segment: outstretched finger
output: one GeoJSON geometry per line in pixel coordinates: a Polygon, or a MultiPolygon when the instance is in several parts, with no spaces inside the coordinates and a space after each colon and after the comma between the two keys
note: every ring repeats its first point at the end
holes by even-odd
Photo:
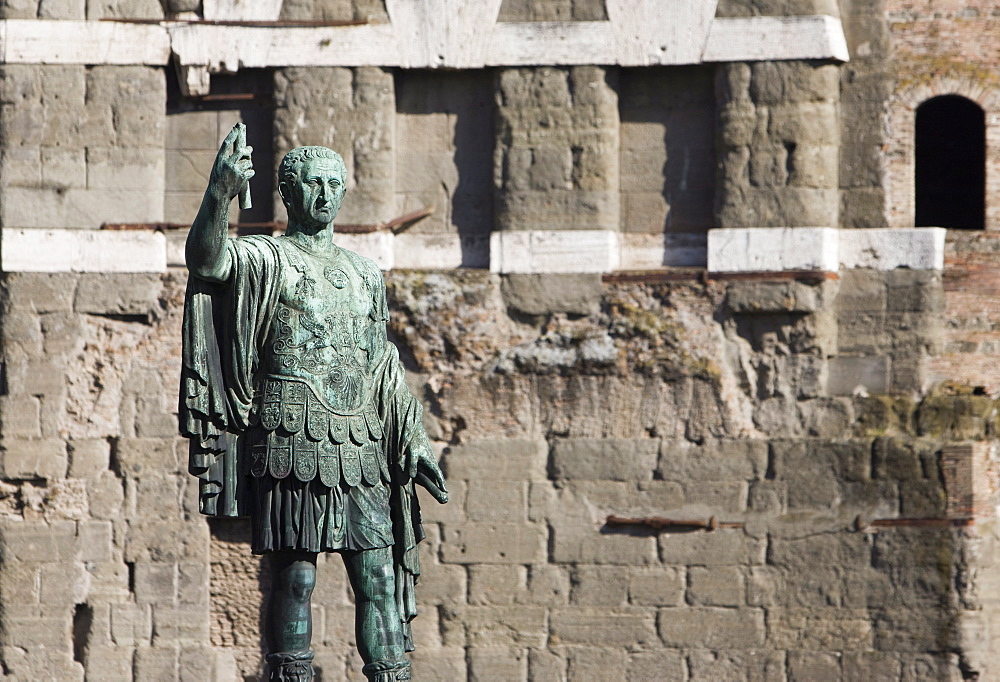
{"type": "Polygon", "coordinates": [[[224,140],[220,149],[220,156],[229,156],[233,154],[236,143],[241,133],[242,123],[237,123],[224,140]]]}
{"type": "Polygon", "coordinates": [[[240,160],[246,159],[250,159],[253,151],[253,146],[246,146],[241,149],[243,150],[238,152],[239,158],[240,160]]]}
{"type": "Polygon", "coordinates": [[[439,502],[444,503],[448,501],[448,491],[446,482],[443,474],[437,462],[432,456],[423,460],[422,463],[426,469],[430,479],[439,491],[435,496],[439,502]]]}

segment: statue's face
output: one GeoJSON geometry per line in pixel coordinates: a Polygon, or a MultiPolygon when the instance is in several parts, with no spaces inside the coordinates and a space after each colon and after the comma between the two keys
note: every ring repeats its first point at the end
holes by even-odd
{"type": "Polygon", "coordinates": [[[325,158],[312,158],[304,161],[299,167],[299,178],[295,194],[291,199],[289,209],[304,227],[325,227],[333,221],[339,210],[346,190],[343,178],[333,160],[325,158]]]}

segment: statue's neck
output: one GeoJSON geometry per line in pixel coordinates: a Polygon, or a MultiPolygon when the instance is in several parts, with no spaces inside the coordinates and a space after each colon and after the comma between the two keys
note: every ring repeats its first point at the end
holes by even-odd
{"type": "Polygon", "coordinates": [[[290,221],[286,230],[286,236],[305,248],[316,253],[328,253],[333,247],[334,224],[332,222],[321,228],[313,228],[305,227],[294,221],[290,221]]]}

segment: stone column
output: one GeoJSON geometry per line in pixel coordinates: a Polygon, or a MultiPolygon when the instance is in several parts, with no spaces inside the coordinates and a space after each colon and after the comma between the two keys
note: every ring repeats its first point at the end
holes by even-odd
{"type": "Polygon", "coordinates": [[[717,144],[719,167],[717,179],[715,217],[716,227],[837,227],[838,221],[840,120],[839,115],[839,66],[832,64],[790,61],[724,64],[719,67],[717,78],[718,135],[717,144]]]}
{"type": "Polygon", "coordinates": [[[513,68],[501,70],[498,79],[498,106],[494,172],[497,201],[496,227],[500,230],[619,230],[619,125],[615,72],[593,66],[568,68],[513,68]]]}

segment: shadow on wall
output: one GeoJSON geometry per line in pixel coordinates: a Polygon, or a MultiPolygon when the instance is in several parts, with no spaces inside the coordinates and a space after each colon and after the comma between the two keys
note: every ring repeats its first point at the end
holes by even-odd
{"type": "Polygon", "coordinates": [[[450,234],[457,232],[462,242],[462,267],[488,267],[488,243],[494,215],[493,165],[494,129],[493,75],[490,71],[438,72],[412,70],[396,73],[397,141],[397,206],[401,213],[435,205],[435,213],[411,229],[415,232],[450,234]]]}

